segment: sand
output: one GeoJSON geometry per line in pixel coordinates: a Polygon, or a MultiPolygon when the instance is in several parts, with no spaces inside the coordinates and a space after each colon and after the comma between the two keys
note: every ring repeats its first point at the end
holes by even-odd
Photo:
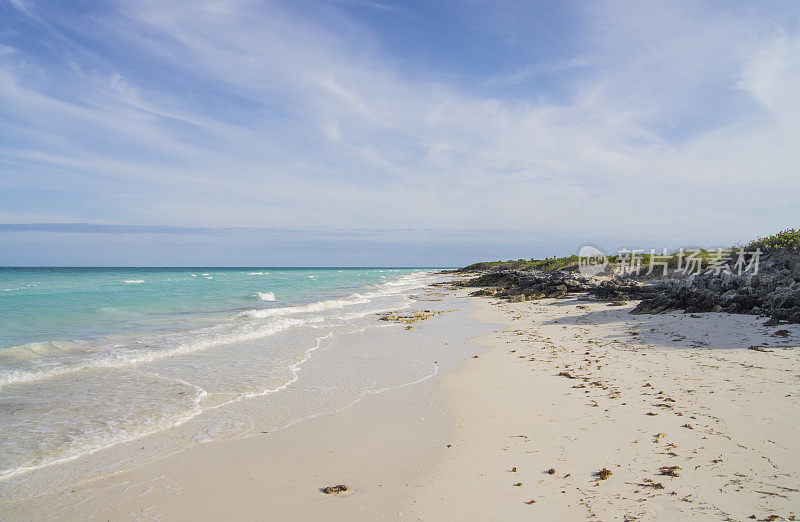
{"type": "Polygon", "coordinates": [[[508,325],[499,332],[479,340],[491,350],[443,379],[449,409],[457,423],[454,450],[430,477],[431,483],[417,499],[417,512],[423,520],[475,518],[489,520],[531,519],[594,520],[678,520],[687,518],[717,520],[800,516],[800,455],[796,450],[800,437],[800,353],[796,350],[800,332],[797,326],[769,328],[761,326],[765,319],[720,314],[632,316],[627,313],[633,306],[613,307],[603,303],[567,299],[509,304],[480,301],[480,318],[508,325]],[[787,338],[770,335],[781,328],[793,332],[787,338]],[[612,472],[604,481],[596,473],[605,468],[612,472]],[[754,344],[767,351],[750,350],[754,344]]]}
{"type": "MultiPolygon", "coordinates": [[[[154,520],[381,520],[678,520],[682,519],[739,520],[800,517],[800,457],[795,449],[800,439],[800,326],[763,327],[761,318],[718,314],[629,316],[633,303],[622,307],[576,298],[510,303],[458,294],[459,312],[438,315],[404,330],[405,324],[370,338],[396,343],[396,349],[415,350],[421,360],[434,359],[440,373],[419,383],[368,395],[356,403],[273,432],[207,443],[128,469],[0,505],[0,518],[7,520],[53,519],[154,520]],[[343,483],[350,488],[345,494],[325,495],[318,488],[343,483]],[[605,468],[612,473],[602,480],[596,473],[605,468]],[[787,329],[787,337],[773,335],[787,329]]],[[[423,303],[434,310],[452,306],[452,300],[423,303]]]]}

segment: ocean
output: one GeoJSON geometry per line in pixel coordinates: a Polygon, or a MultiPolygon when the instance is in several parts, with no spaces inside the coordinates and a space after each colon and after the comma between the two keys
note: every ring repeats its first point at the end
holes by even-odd
{"type": "MultiPolygon", "coordinates": [[[[376,313],[409,307],[410,297],[435,279],[432,269],[361,268],[0,268],[0,481],[185,424],[211,410],[221,411],[242,399],[288,393],[304,365],[317,350],[331,344],[338,336],[374,325],[376,313]]],[[[354,372],[347,390],[319,387],[293,391],[298,398],[301,391],[318,403],[342,404],[377,386],[404,385],[435,373],[430,364],[406,360],[387,363],[385,369],[354,372]]],[[[183,436],[200,443],[244,429],[230,424],[232,415],[220,415],[183,436]]],[[[282,400],[274,425],[290,423],[310,414],[309,399],[282,400]]],[[[340,355],[332,354],[317,371],[322,384],[327,373],[354,371],[354,362],[347,368],[336,368],[340,355]]]]}

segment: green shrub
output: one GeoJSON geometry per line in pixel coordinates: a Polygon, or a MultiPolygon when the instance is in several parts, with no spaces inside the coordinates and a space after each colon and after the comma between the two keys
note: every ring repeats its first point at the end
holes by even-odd
{"type": "Polygon", "coordinates": [[[770,236],[761,237],[749,243],[746,248],[754,250],[759,247],[762,251],[781,250],[796,250],[800,249],[800,229],[789,228],[770,236]]]}
{"type": "MultiPolygon", "coordinates": [[[[553,271],[560,270],[578,270],[578,255],[571,256],[529,260],[523,259],[504,261],[480,262],[467,266],[463,270],[508,269],[553,271]]],[[[800,250],[800,229],[789,228],[773,235],[756,239],[750,242],[744,249],[752,251],[759,247],[762,251],[787,250],[800,250]]],[[[703,249],[684,249],[684,257],[680,259],[678,252],[669,253],[666,258],[658,253],[654,263],[666,261],[671,270],[677,269],[679,262],[686,266],[688,254],[692,253],[694,258],[700,260],[700,265],[703,270],[709,267],[710,258],[714,258],[719,255],[716,249],[709,250],[703,249]]],[[[650,253],[636,253],[637,257],[640,261],[640,265],[645,272],[650,265],[651,257],[650,253]]],[[[623,257],[618,255],[608,255],[609,266],[612,270],[624,261],[623,257]]],[[[730,250],[730,257],[735,260],[739,246],[733,246],[730,250]]],[[[658,267],[655,273],[660,273],[658,267]]],[[[626,264],[630,264],[629,258],[626,264]]]]}

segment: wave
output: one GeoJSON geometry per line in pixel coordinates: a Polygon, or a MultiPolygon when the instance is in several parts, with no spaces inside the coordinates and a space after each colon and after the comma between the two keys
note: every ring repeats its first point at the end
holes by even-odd
{"type": "Polygon", "coordinates": [[[265,301],[273,301],[277,300],[273,292],[256,292],[256,294],[255,294],[260,300],[265,301]]]}
{"type": "Polygon", "coordinates": [[[255,318],[259,319],[284,316],[302,313],[318,313],[333,309],[337,309],[356,304],[367,303],[369,299],[360,294],[356,293],[342,299],[335,299],[323,301],[319,301],[303,305],[284,307],[245,311],[240,313],[235,317],[242,318],[255,318]]]}
{"type": "Polygon", "coordinates": [[[76,341],[47,341],[37,342],[3,348],[0,348],[0,360],[24,360],[40,358],[45,356],[89,348],[90,346],[89,341],[78,340],[76,341]]]}
{"type": "Polygon", "coordinates": [[[126,430],[110,423],[106,432],[99,430],[89,433],[87,438],[77,445],[75,440],[70,441],[59,449],[59,453],[54,455],[41,455],[38,461],[10,469],[0,470],[0,480],[4,480],[19,474],[52,465],[71,461],[84,456],[93,454],[100,450],[179,426],[202,413],[201,402],[207,395],[206,391],[199,387],[181,379],[166,379],[157,374],[149,373],[146,375],[179,383],[195,390],[195,395],[186,397],[186,403],[188,410],[174,417],[167,417],[159,419],[154,422],[143,424],[132,430],[126,430]]]}
{"type": "MultiPolygon", "coordinates": [[[[170,344],[170,338],[161,338],[151,339],[146,342],[109,346],[97,357],[84,359],[72,364],[39,368],[7,370],[0,372],[0,389],[5,385],[37,381],[90,368],[123,368],[151,362],[170,357],[187,354],[220,345],[259,339],[269,336],[295,326],[323,322],[323,317],[313,317],[305,319],[280,318],[266,324],[252,325],[224,325],[191,332],[177,336],[178,340],[172,342],[171,348],[153,349],[157,345],[170,344]]],[[[27,346],[29,358],[34,356],[39,347],[33,346],[40,343],[11,348],[24,351],[27,346]]],[[[89,347],[85,349],[98,352],[97,348],[89,347]]],[[[54,344],[43,348],[52,350],[54,344]]],[[[2,349],[3,355],[9,349],[2,349]]]]}
{"type": "MultiPolygon", "coordinates": [[[[89,368],[123,368],[198,351],[224,344],[260,339],[295,326],[322,323],[326,319],[319,314],[301,317],[287,317],[299,314],[318,314],[331,310],[336,310],[367,303],[376,298],[397,295],[425,283],[429,275],[422,272],[405,275],[399,279],[374,286],[373,290],[361,293],[354,293],[346,297],[313,302],[303,305],[250,310],[232,316],[233,322],[220,324],[212,327],[169,335],[155,336],[131,342],[119,342],[103,346],[66,343],[36,343],[0,350],[0,358],[45,358],[43,363],[34,367],[8,369],[0,372],[0,388],[13,383],[32,382],[89,368]],[[73,351],[68,361],[51,361],[47,354],[66,351],[73,351]],[[262,319],[272,319],[265,323],[262,319]]],[[[260,299],[268,298],[273,292],[258,293],[260,299]]]]}
{"type": "Polygon", "coordinates": [[[269,272],[248,272],[247,275],[269,275],[269,272]]]}
{"type": "MultiPolygon", "coordinates": [[[[145,372],[144,375],[177,383],[195,390],[194,396],[187,396],[186,404],[189,408],[175,416],[167,417],[139,426],[132,430],[121,429],[111,424],[110,432],[97,431],[79,445],[68,444],[60,449],[60,454],[45,457],[36,462],[10,469],[0,470],[0,481],[26,472],[56,464],[68,462],[116,445],[128,442],[182,425],[206,411],[200,404],[208,395],[207,391],[201,387],[179,378],[168,378],[156,373],[145,372]]],[[[291,375],[287,380],[273,388],[240,394],[236,397],[213,406],[208,409],[216,409],[249,398],[268,395],[285,390],[296,381],[304,364],[322,344],[323,340],[332,338],[333,332],[316,338],[315,344],[306,350],[302,357],[287,368],[291,375]]],[[[195,442],[202,443],[217,439],[224,431],[225,427],[221,420],[191,437],[195,442]]]]}
{"type": "Polygon", "coordinates": [[[381,297],[395,295],[422,285],[427,279],[428,274],[423,272],[408,274],[398,279],[375,285],[375,290],[362,293],[354,293],[346,297],[313,302],[307,304],[295,306],[250,310],[239,313],[234,317],[249,319],[260,319],[306,313],[319,313],[367,303],[373,299],[381,297]]]}
{"type": "Polygon", "coordinates": [[[19,287],[13,288],[4,288],[3,291],[5,292],[9,292],[23,290],[30,288],[36,287],[38,283],[30,283],[19,287]]]}
{"type": "Polygon", "coordinates": [[[127,284],[138,284],[143,283],[146,281],[138,279],[140,280],[124,280],[123,282],[127,284]]]}

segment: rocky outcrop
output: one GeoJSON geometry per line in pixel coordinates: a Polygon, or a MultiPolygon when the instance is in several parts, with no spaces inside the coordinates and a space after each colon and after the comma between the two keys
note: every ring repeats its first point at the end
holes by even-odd
{"type": "Polygon", "coordinates": [[[657,281],[639,281],[629,278],[614,279],[587,277],[568,271],[545,272],[536,270],[501,270],[488,272],[462,283],[463,286],[483,287],[470,295],[477,296],[493,296],[506,298],[513,302],[551,297],[562,297],[571,293],[590,293],[601,299],[608,300],[642,299],[656,295],[663,282],[657,281]]]}
{"type": "Polygon", "coordinates": [[[707,312],[725,312],[769,316],[774,324],[781,320],[800,324],[800,255],[796,252],[783,252],[766,255],[757,275],[747,274],[739,276],[728,273],[694,275],[684,280],[672,281],[667,284],[655,295],[643,300],[631,313],[637,314],[658,313],[675,310],[684,310],[688,313],[707,312]]]}
{"type": "Polygon", "coordinates": [[[478,287],[485,287],[471,294],[478,296],[494,296],[507,298],[512,301],[521,301],[549,297],[560,297],[570,293],[587,291],[594,286],[589,279],[573,273],[565,272],[557,272],[547,273],[539,271],[517,270],[500,270],[488,272],[465,282],[463,286],[478,287]]]}
{"type": "Polygon", "coordinates": [[[770,317],[773,324],[781,320],[800,324],[800,251],[787,251],[764,254],[758,273],[738,275],[723,270],[716,273],[702,273],[679,279],[657,279],[628,276],[620,278],[585,277],[577,273],[565,271],[544,272],[537,270],[520,270],[512,269],[487,271],[460,284],[464,287],[482,287],[471,295],[501,297],[513,302],[550,297],[561,297],[571,293],[589,293],[600,299],[612,301],[641,300],[631,313],[638,314],[652,314],[683,309],[686,313],[715,312],[743,313],[770,317]]]}

